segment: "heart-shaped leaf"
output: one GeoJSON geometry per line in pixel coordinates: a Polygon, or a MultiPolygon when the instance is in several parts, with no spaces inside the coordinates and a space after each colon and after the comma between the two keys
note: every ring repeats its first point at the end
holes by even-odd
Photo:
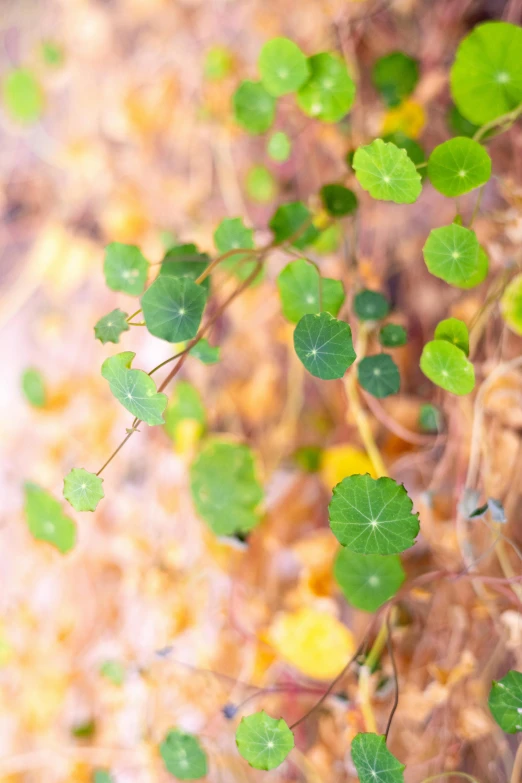
{"type": "Polygon", "coordinates": [[[399,149],[394,143],[387,143],[380,139],[376,139],[370,144],[358,148],[354,155],[353,164],[357,179],[364,190],[368,191],[373,198],[380,200],[392,201],[396,203],[414,203],[421,193],[421,177],[405,149],[399,149]]]}
{"type": "Polygon", "coordinates": [[[500,681],[493,681],[489,696],[488,703],[490,709],[496,721],[503,731],[510,733],[515,733],[522,730],[522,673],[511,669],[500,681]]]}
{"type": "Polygon", "coordinates": [[[271,40],[263,45],[259,58],[258,65],[263,85],[270,94],[277,97],[294,92],[306,82],[310,74],[310,70],[307,58],[296,44],[287,38],[279,37],[271,40]]]}
{"type": "Polygon", "coordinates": [[[363,555],[349,551],[346,547],[339,551],[334,564],[334,576],[348,603],[357,608],[369,612],[374,612],[390,598],[394,596],[401,586],[405,578],[405,574],[398,556],[363,555]]]}
{"type": "Polygon", "coordinates": [[[135,356],[135,352],[122,352],[105,360],[101,369],[101,374],[109,383],[111,392],[122,405],[140,420],[150,425],[164,424],[163,413],[167,404],[167,396],[162,393],[158,393],[154,381],[148,374],[141,370],[131,369],[131,364],[135,356]]]}
{"type": "Polygon", "coordinates": [[[468,329],[465,323],[459,319],[455,318],[449,318],[440,322],[435,329],[434,340],[444,340],[454,345],[465,353],[467,357],[469,354],[469,334],[468,329]]]}
{"type": "Polygon", "coordinates": [[[64,480],[63,494],[65,498],[73,507],[77,511],[94,511],[100,501],[104,496],[104,492],[102,487],[103,479],[94,474],[89,472],[84,469],[72,469],[64,480]]]}
{"type": "Polygon", "coordinates": [[[458,285],[464,283],[477,273],[478,268],[479,244],[475,234],[472,230],[454,223],[450,225],[431,230],[423,249],[424,260],[431,274],[442,279],[451,285],[458,285]]]}
{"type": "Polygon", "coordinates": [[[302,111],[309,116],[314,117],[325,122],[338,122],[348,113],[352,106],[355,95],[355,85],[347,71],[345,63],[336,55],[327,52],[317,54],[309,58],[310,77],[300,89],[297,95],[297,102],[302,111]]]}
{"type": "Polygon", "coordinates": [[[64,554],[71,550],[76,542],[76,526],[73,520],[64,514],[60,503],[49,493],[33,483],[27,482],[24,487],[25,493],[25,516],[30,531],[35,539],[47,542],[52,545],[60,552],[64,554]]]}
{"type": "Polygon", "coordinates": [[[358,379],[361,386],[372,395],[378,398],[384,398],[398,392],[400,388],[400,375],[398,367],[389,355],[383,353],[366,357],[361,360],[357,366],[358,379]]]}
{"type": "Polygon", "coordinates": [[[458,197],[486,183],[491,175],[491,159],[483,147],[477,142],[465,137],[456,137],[445,142],[434,149],[429,158],[428,165],[428,175],[434,187],[445,196],[452,197],[458,197]]]}
{"type": "Polygon", "coordinates": [[[125,331],[129,331],[130,327],[127,322],[128,314],[119,309],[115,309],[97,321],[94,327],[95,334],[95,338],[99,340],[103,344],[110,342],[117,344],[121,334],[125,331]]]}
{"type": "Polygon", "coordinates": [[[284,720],[272,718],[263,711],[242,718],[236,733],[236,742],[239,753],[252,767],[262,770],[270,770],[279,766],[286,758],[294,746],[294,735],[284,720]]]}
{"type": "Polygon", "coordinates": [[[176,343],[191,339],[197,334],[205,306],[207,296],[203,287],[196,284],[188,277],[177,277],[159,276],[149,287],[141,299],[143,314],[148,331],[155,336],[172,343],[176,343]]]}
{"type": "Polygon", "coordinates": [[[352,760],[356,768],[360,783],[404,783],[404,777],[403,773],[405,766],[396,759],[386,747],[385,736],[372,733],[358,733],[352,742],[351,749],[352,760]]]}
{"type": "Polygon", "coordinates": [[[342,378],[348,368],[355,361],[356,355],[353,347],[351,329],[347,323],[336,319],[328,313],[322,312],[317,315],[308,314],[301,318],[294,332],[294,347],[299,358],[307,370],[316,377],[326,380],[342,378]]]}
{"type": "Polygon", "coordinates": [[[420,366],[423,373],[434,383],[450,393],[457,395],[464,395],[469,393],[473,390],[475,383],[474,367],[461,349],[444,340],[435,340],[429,342],[425,345],[421,355],[420,366]]]}
{"type": "Polygon", "coordinates": [[[143,291],[148,276],[149,263],[137,246],[117,242],[113,242],[106,247],[104,265],[104,273],[107,286],[114,291],[119,291],[134,296],[139,296],[143,291]]]}
{"type": "Polygon", "coordinates": [[[160,744],[160,753],[166,768],[169,773],[179,780],[196,780],[204,777],[207,773],[207,756],[196,737],[177,729],[171,729],[160,744]]]}

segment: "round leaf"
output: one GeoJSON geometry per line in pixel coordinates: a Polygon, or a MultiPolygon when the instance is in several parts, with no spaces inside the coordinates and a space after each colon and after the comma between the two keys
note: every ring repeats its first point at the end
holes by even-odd
{"type": "Polygon", "coordinates": [[[294,42],[286,38],[278,37],[267,42],[263,47],[260,54],[258,65],[263,85],[270,94],[277,97],[296,91],[308,79],[310,70],[306,57],[294,42]]]}
{"type": "Polygon", "coordinates": [[[489,271],[489,259],[483,248],[479,245],[477,265],[477,270],[465,280],[461,280],[453,284],[453,285],[462,289],[470,289],[479,285],[485,280],[489,271]]]}
{"type": "MultiPolygon", "coordinates": [[[[416,167],[427,160],[423,149],[417,142],[410,138],[401,131],[396,131],[398,132],[391,133],[383,137],[383,141],[392,143],[400,149],[404,149],[416,167]]],[[[422,167],[419,172],[422,180],[423,176],[425,176],[426,168],[422,167]]]]}
{"type": "Polygon", "coordinates": [[[434,340],[445,340],[459,348],[467,355],[469,355],[469,333],[466,324],[461,320],[454,318],[450,318],[442,321],[437,325],[434,335],[434,340]]]}
{"type": "Polygon", "coordinates": [[[242,718],[236,733],[236,742],[239,753],[252,767],[262,770],[270,770],[280,765],[286,758],[294,746],[294,735],[284,720],[272,718],[263,711],[242,718]]]}
{"type": "Polygon", "coordinates": [[[442,432],[442,417],[440,411],[434,406],[430,404],[424,404],[420,406],[419,415],[419,427],[423,432],[432,433],[442,432]]]}
{"type": "Polygon", "coordinates": [[[104,266],[104,273],[107,286],[114,291],[119,291],[134,296],[141,295],[147,279],[149,264],[137,246],[113,242],[106,247],[104,266]]]}
{"type": "Polygon", "coordinates": [[[251,134],[262,134],[270,128],[274,120],[275,114],[275,100],[260,82],[246,81],[242,82],[234,94],[233,99],[234,115],[238,124],[251,134]]]}
{"type": "Polygon", "coordinates": [[[97,321],[94,327],[95,334],[95,338],[99,340],[103,345],[109,342],[118,344],[120,336],[124,331],[129,331],[130,327],[127,322],[128,314],[119,309],[115,309],[97,321]]]}
{"type": "Polygon", "coordinates": [[[203,69],[205,78],[211,81],[219,81],[225,78],[231,73],[234,62],[233,56],[229,49],[221,45],[214,45],[207,51],[203,69]]]}
{"type": "Polygon", "coordinates": [[[477,142],[465,137],[456,137],[445,142],[434,149],[429,158],[428,165],[428,175],[434,187],[445,196],[452,197],[458,197],[486,183],[491,175],[491,159],[483,147],[477,142]]]}
{"type": "Polygon", "coordinates": [[[367,289],[364,289],[354,296],[354,309],[355,313],[359,319],[368,321],[379,320],[387,316],[389,312],[390,306],[388,301],[381,293],[367,289]]]}
{"type": "Polygon", "coordinates": [[[260,203],[267,203],[273,200],[277,191],[277,186],[273,175],[266,167],[257,165],[252,167],[249,171],[246,178],[246,187],[248,195],[253,201],[260,203]]]}
{"type": "Polygon", "coordinates": [[[141,299],[143,314],[148,331],[155,336],[172,343],[176,343],[193,338],[197,333],[200,324],[206,301],[206,293],[203,287],[196,284],[189,277],[177,277],[159,276],[149,287],[141,299]]]}
{"type": "Polygon", "coordinates": [[[318,231],[312,223],[310,212],[303,202],[299,201],[281,205],[276,211],[269,222],[269,226],[273,233],[275,242],[280,243],[288,241],[294,246],[301,249],[312,243],[319,235],[318,231]]]}
{"type": "Polygon", "coordinates": [[[378,398],[384,398],[398,392],[400,388],[400,375],[398,367],[390,356],[386,354],[378,354],[373,356],[369,356],[362,359],[357,366],[358,378],[360,385],[369,393],[378,398]]]}
{"type": "Polygon", "coordinates": [[[72,505],[75,510],[80,512],[87,511],[94,511],[102,498],[104,498],[104,492],[102,487],[103,479],[94,474],[89,472],[84,469],[72,469],[64,480],[63,494],[66,500],[72,505]]]}
{"type": "Polygon", "coordinates": [[[268,145],[268,155],[274,160],[278,162],[284,162],[289,158],[291,151],[291,142],[287,134],[281,131],[280,131],[273,134],[270,138],[268,145]]]}
{"type": "Polygon", "coordinates": [[[44,379],[42,373],[38,370],[34,368],[28,368],[23,372],[21,381],[22,391],[28,403],[36,408],[42,408],[46,405],[47,396],[44,379]]]}
{"type": "Polygon", "coordinates": [[[407,333],[405,328],[400,325],[390,323],[382,327],[381,328],[379,334],[379,341],[382,346],[391,348],[403,346],[407,343],[407,333]]]}
{"type": "Polygon", "coordinates": [[[420,364],[421,370],[431,381],[445,390],[456,395],[464,395],[469,393],[473,390],[475,383],[474,367],[468,360],[462,350],[444,340],[434,340],[425,345],[421,355],[420,364]]]}
{"type": "Polygon", "coordinates": [[[387,143],[380,139],[375,139],[371,144],[358,148],[355,153],[353,163],[357,179],[362,186],[374,199],[392,201],[396,203],[414,203],[421,192],[421,177],[405,149],[399,149],[394,143],[387,143]]]}
{"type": "Polygon", "coordinates": [[[479,267],[479,243],[473,230],[454,224],[431,230],[423,249],[423,254],[425,262],[431,274],[442,279],[451,285],[465,284],[476,274],[479,267]]]}
{"type": "Polygon", "coordinates": [[[374,479],[367,474],[348,476],[334,487],[332,500],[329,505],[329,517],[331,530],[342,545],[357,553],[386,555],[397,554],[412,546],[419,531],[418,514],[411,513],[413,504],[403,485],[397,484],[393,479],[385,477],[374,479]]]}
{"type": "Polygon", "coordinates": [[[349,74],[343,61],[335,55],[330,53],[320,53],[309,58],[310,77],[297,93],[297,102],[302,111],[309,116],[328,122],[338,122],[348,113],[353,103],[355,95],[355,85],[349,74]]]}
{"type": "MultiPolygon", "coordinates": [[[[214,233],[214,243],[220,254],[226,253],[237,248],[250,249],[254,249],[254,241],[253,230],[246,227],[241,218],[225,218],[218,226],[214,233]]],[[[221,267],[233,270],[235,275],[240,279],[245,280],[253,271],[257,261],[252,257],[238,252],[221,261],[221,267]]],[[[260,279],[261,271],[256,279],[260,279]]]]}
{"type": "Polygon", "coordinates": [[[372,70],[372,82],[388,106],[397,106],[401,101],[412,93],[419,79],[419,71],[417,61],[403,52],[397,51],[380,58],[375,63],[372,70]]]}
{"type": "Polygon", "coordinates": [[[336,317],[344,301],[345,296],[342,282],[331,279],[321,279],[316,267],[304,259],[299,259],[290,263],[282,270],[277,279],[277,284],[282,305],[283,315],[291,322],[296,323],[305,315],[311,313],[319,313],[321,309],[336,317]]]}
{"type": "Polygon", "coordinates": [[[320,193],[324,206],[328,213],[334,217],[343,217],[352,213],[356,210],[358,203],[356,195],[351,190],[340,184],[329,184],[322,187],[320,193]]]}
{"type": "Polygon", "coordinates": [[[369,733],[358,733],[352,742],[351,749],[352,759],[358,774],[360,783],[404,783],[404,777],[403,773],[405,766],[396,759],[387,748],[385,736],[369,733]]]}
{"type": "Polygon", "coordinates": [[[127,410],[131,412],[134,416],[152,426],[164,423],[163,412],[167,404],[167,396],[162,393],[157,393],[155,384],[152,378],[142,370],[130,369],[135,353],[131,352],[122,352],[104,361],[101,370],[101,374],[109,383],[111,392],[127,410]]]}
{"type": "MultiPolygon", "coordinates": [[[[210,257],[205,253],[200,253],[195,244],[190,243],[173,246],[169,248],[162,261],[159,272],[159,276],[178,277],[188,277],[194,281],[200,276],[210,263],[210,257]]],[[[201,284],[207,292],[210,290],[210,277],[207,277],[201,284]]]]}
{"type": "Polygon", "coordinates": [[[60,553],[65,554],[73,548],[76,542],[76,526],[73,520],[64,514],[60,503],[50,494],[35,484],[29,482],[24,485],[25,495],[25,516],[30,531],[35,539],[47,542],[54,546],[60,553]]]}
{"type": "Polygon", "coordinates": [[[334,563],[334,576],[348,603],[357,608],[369,612],[374,612],[398,591],[405,579],[405,574],[398,556],[394,555],[384,557],[380,555],[363,555],[354,553],[343,547],[339,552],[334,563]]]}
{"type": "Polygon", "coordinates": [[[501,302],[501,310],[503,318],[510,329],[518,335],[522,335],[522,274],[518,274],[512,279],[502,295],[501,302]]]}
{"type": "Polygon", "coordinates": [[[42,114],[44,106],[44,98],[41,86],[32,72],[27,69],[21,68],[9,72],[4,79],[2,88],[4,105],[11,118],[22,124],[30,124],[36,122],[42,114]]]}
{"type": "Polygon", "coordinates": [[[337,320],[328,313],[322,312],[317,315],[308,314],[301,318],[294,332],[294,347],[299,358],[307,370],[316,377],[326,380],[341,378],[355,360],[356,356],[353,346],[351,328],[347,323],[337,320]]]}
{"type": "Polygon", "coordinates": [[[500,681],[493,681],[489,696],[488,703],[490,709],[496,721],[503,731],[510,733],[515,733],[522,730],[522,673],[511,669],[500,681]]]}
{"type": "Polygon", "coordinates": [[[194,780],[202,778],[207,774],[207,756],[196,737],[173,728],[168,733],[160,745],[160,753],[167,771],[179,780],[194,780]]]}

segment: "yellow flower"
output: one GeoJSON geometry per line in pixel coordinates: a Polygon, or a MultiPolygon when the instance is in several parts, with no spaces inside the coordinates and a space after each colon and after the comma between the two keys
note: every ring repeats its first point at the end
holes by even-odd
{"type": "Polygon", "coordinates": [[[321,464],[320,471],[321,477],[326,486],[331,489],[348,475],[369,473],[372,477],[377,478],[371,461],[364,452],[346,444],[340,444],[324,450],[321,456],[321,464]]]}
{"type": "Polygon", "coordinates": [[[426,120],[426,116],[423,106],[415,100],[406,99],[397,107],[388,110],[384,116],[381,132],[383,136],[397,132],[401,132],[411,139],[416,139],[420,134],[424,127],[426,120]]]}

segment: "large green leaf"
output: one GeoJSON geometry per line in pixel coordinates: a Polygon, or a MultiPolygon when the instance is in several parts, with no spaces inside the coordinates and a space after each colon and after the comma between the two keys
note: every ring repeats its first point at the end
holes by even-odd
{"type": "Polygon", "coordinates": [[[171,729],[160,744],[160,753],[166,768],[169,773],[179,780],[194,780],[202,778],[207,774],[207,756],[196,737],[177,729],[171,729]]]}
{"type": "Polygon", "coordinates": [[[401,101],[412,93],[419,79],[419,71],[417,61],[403,52],[397,51],[381,57],[375,63],[372,70],[372,82],[381,95],[385,103],[389,106],[397,106],[401,101]]]}
{"type": "Polygon", "coordinates": [[[456,395],[464,395],[469,393],[473,390],[475,383],[474,369],[472,363],[468,361],[464,352],[459,348],[445,340],[435,340],[429,342],[425,345],[421,355],[420,364],[421,370],[431,381],[445,390],[456,395]]]}
{"type": "Polygon", "coordinates": [[[297,93],[297,101],[300,108],[306,114],[326,122],[338,122],[350,111],[355,95],[355,85],[349,74],[343,61],[336,55],[329,53],[319,53],[309,58],[310,77],[297,93]]]}
{"type": "Polygon", "coordinates": [[[494,718],[503,731],[510,733],[515,733],[522,730],[522,673],[511,669],[500,681],[493,681],[489,696],[488,704],[494,718]]]}
{"type": "Polygon", "coordinates": [[[355,313],[360,320],[365,320],[370,321],[383,319],[388,315],[390,308],[390,304],[383,294],[369,289],[363,289],[355,295],[353,307],[355,313]]]}
{"type": "Polygon", "coordinates": [[[139,296],[143,290],[148,276],[149,263],[137,246],[117,242],[113,242],[106,247],[104,265],[104,273],[107,286],[114,291],[119,291],[134,296],[139,296]]]}
{"type": "Polygon", "coordinates": [[[73,520],[64,514],[60,503],[51,495],[40,487],[33,483],[27,482],[24,487],[25,493],[25,516],[30,531],[34,538],[51,544],[60,552],[64,554],[71,550],[76,542],[76,526],[73,520]]]}
{"type": "Polygon", "coordinates": [[[412,546],[419,531],[418,514],[412,513],[413,504],[404,487],[396,483],[393,479],[385,477],[374,479],[367,474],[348,476],[334,487],[332,500],[329,505],[329,518],[332,531],[341,544],[356,553],[386,555],[397,554],[412,546]]]}
{"type": "Polygon", "coordinates": [[[391,357],[387,354],[383,353],[366,357],[361,360],[357,366],[358,381],[364,389],[377,398],[383,398],[397,393],[400,388],[400,374],[397,366],[391,357]]]}
{"type": "Polygon", "coordinates": [[[475,233],[471,230],[453,223],[451,225],[431,230],[423,249],[424,259],[430,273],[442,279],[451,285],[458,285],[464,283],[477,273],[479,265],[479,244],[475,233]]]}
{"type": "Polygon", "coordinates": [[[452,197],[458,197],[486,183],[491,175],[491,159],[483,147],[477,142],[465,137],[456,137],[441,144],[434,149],[429,158],[428,165],[428,175],[434,187],[445,196],[452,197]]]}
{"type": "Polygon", "coordinates": [[[13,120],[22,124],[30,124],[36,122],[43,113],[44,105],[44,95],[39,82],[34,74],[29,69],[22,68],[9,71],[3,80],[2,95],[4,107],[13,120]]]}
{"type": "Polygon", "coordinates": [[[263,85],[270,94],[277,97],[296,91],[309,78],[310,70],[306,56],[294,42],[285,37],[277,37],[264,44],[259,57],[258,65],[263,85]]]}
{"type": "Polygon", "coordinates": [[[127,322],[128,314],[119,309],[115,309],[97,321],[94,327],[95,335],[95,339],[98,339],[103,344],[110,342],[117,344],[122,333],[131,329],[127,322]]]}
{"type": "Polygon", "coordinates": [[[296,323],[306,314],[320,313],[321,309],[336,317],[345,299],[344,289],[341,282],[333,279],[321,279],[317,268],[311,263],[302,258],[289,263],[280,273],[277,279],[277,284],[282,305],[283,314],[291,323],[296,323]]]}
{"type": "Polygon", "coordinates": [[[518,335],[522,335],[522,274],[517,274],[510,282],[503,294],[501,300],[501,310],[503,318],[510,329],[518,335]]]}
{"type": "Polygon", "coordinates": [[[42,408],[45,406],[47,399],[46,385],[42,374],[37,368],[27,368],[22,375],[21,381],[22,391],[27,402],[32,406],[36,408],[42,408]]]}
{"type": "Polygon", "coordinates": [[[384,736],[371,733],[358,733],[352,742],[351,749],[352,760],[356,768],[360,783],[404,783],[404,777],[403,773],[405,766],[396,759],[386,747],[386,740],[384,736]]]}
{"type": "Polygon", "coordinates": [[[336,558],[334,566],[334,576],[348,603],[357,608],[369,612],[374,612],[390,598],[394,596],[404,581],[405,574],[398,556],[364,555],[352,552],[345,547],[340,550],[336,558]]]}
{"type": "Polygon", "coordinates": [[[336,319],[328,313],[322,311],[319,315],[308,314],[303,316],[297,325],[294,334],[294,347],[299,358],[305,367],[312,375],[325,380],[340,379],[355,360],[356,355],[353,347],[351,329],[347,323],[336,319]]]}
{"type": "Polygon", "coordinates": [[[272,718],[263,711],[242,718],[236,732],[236,742],[240,755],[247,760],[252,767],[262,770],[271,770],[280,765],[286,758],[294,746],[294,735],[284,720],[272,718]]]}
{"type": "Polygon", "coordinates": [[[362,187],[369,192],[372,197],[378,200],[392,201],[396,203],[414,203],[419,196],[422,188],[420,175],[405,149],[400,149],[391,142],[387,143],[380,139],[375,139],[371,144],[360,147],[356,150],[353,161],[353,165],[357,179],[362,187]]]}
{"type": "Polygon", "coordinates": [[[459,319],[455,318],[449,318],[440,322],[435,329],[434,340],[445,340],[459,348],[467,355],[469,354],[469,334],[468,329],[465,323],[459,319]]]}
{"type": "MultiPolygon", "coordinates": [[[[159,276],[180,277],[186,276],[195,281],[200,276],[210,263],[210,259],[208,255],[199,251],[194,243],[190,243],[173,246],[169,248],[164,257],[160,267],[159,276]]],[[[201,284],[208,293],[210,287],[210,275],[201,284]]]]}
{"type": "Polygon", "coordinates": [[[261,134],[267,131],[273,123],[275,115],[275,100],[260,82],[245,80],[240,84],[233,97],[234,115],[237,123],[251,134],[261,134]]]}
{"type": "Polygon", "coordinates": [[[301,249],[312,243],[320,234],[313,224],[311,214],[307,207],[300,201],[280,205],[269,222],[269,226],[273,233],[275,242],[280,243],[287,241],[296,247],[301,249]]]}
{"type": "Polygon", "coordinates": [[[149,287],[141,299],[143,314],[148,331],[155,336],[172,343],[176,343],[191,339],[197,334],[205,306],[207,295],[203,287],[195,283],[188,277],[177,277],[159,276],[149,287]]]}
{"type": "Polygon", "coordinates": [[[111,392],[122,405],[136,417],[150,425],[164,424],[163,413],[167,404],[167,396],[162,393],[158,393],[154,381],[148,374],[141,370],[131,369],[131,364],[135,356],[135,352],[122,352],[106,359],[102,365],[101,374],[109,383],[111,392]]]}
{"type": "Polygon", "coordinates": [[[64,480],[63,494],[65,498],[73,507],[77,511],[94,511],[100,501],[104,496],[103,485],[103,479],[98,476],[83,469],[76,468],[71,470],[64,480]]]}

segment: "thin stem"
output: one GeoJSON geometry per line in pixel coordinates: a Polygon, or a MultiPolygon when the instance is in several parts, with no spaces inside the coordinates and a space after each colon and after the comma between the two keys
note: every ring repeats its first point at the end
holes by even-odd
{"type": "Polygon", "coordinates": [[[387,643],[388,633],[388,627],[386,622],[382,624],[380,629],[365,662],[365,665],[372,673],[375,668],[387,643]]]}
{"type": "Polygon", "coordinates": [[[143,310],[140,308],[132,314],[128,316],[129,317],[125,320],[128,322],[130,321],[143,310]]]}
{"type": "Polygon", "coordinates": [[[485,185],[482,185],[479,191],[468,227],[471,228],[479,210],[482,198],[484,193],[485,185]]]}
{"type": "Polygon", "coordinates": [[[146,324],[146,322],[145,321],[139,322],[134,322],[127,320],[127,323],[131,326],[145,326],[146,324]]]}
{"type": "Polygon", "coordinates": [[[420,169],[428,166],[428,161],[426,161],[418,164],[416,164],[415,168],[418,169],[420,169]]]}
{"type": "Polygon", "coordinates": [[[133,434],[136,430],[135,426],[133,426],[119,445],[95,475],[100,476],[104,470],[116,456],[133,434]]]}
{"type": "Polygon", "coordinates": [[[399,700],[399,692],[398,675],[391,637],[390,619],[391,609],[386,618],[387,642],[388,650],[393,669],[395,689],[394,701],[388,720],[385,732],[385,737],[387,741],[394,715],[398,706],[399,700]]]}
{"type": "Polygon", "coordinates": [[[508,130],[511,126],[522,113],[522,103],[519,106],[507,113],[481,126],[476,132],[473,137],[473,141],[481,141],[484,136],[488,131],[497,127],[498,126],[508,126],[504,128],[499,132],[504,132],[504,130],[508,130]]]}

